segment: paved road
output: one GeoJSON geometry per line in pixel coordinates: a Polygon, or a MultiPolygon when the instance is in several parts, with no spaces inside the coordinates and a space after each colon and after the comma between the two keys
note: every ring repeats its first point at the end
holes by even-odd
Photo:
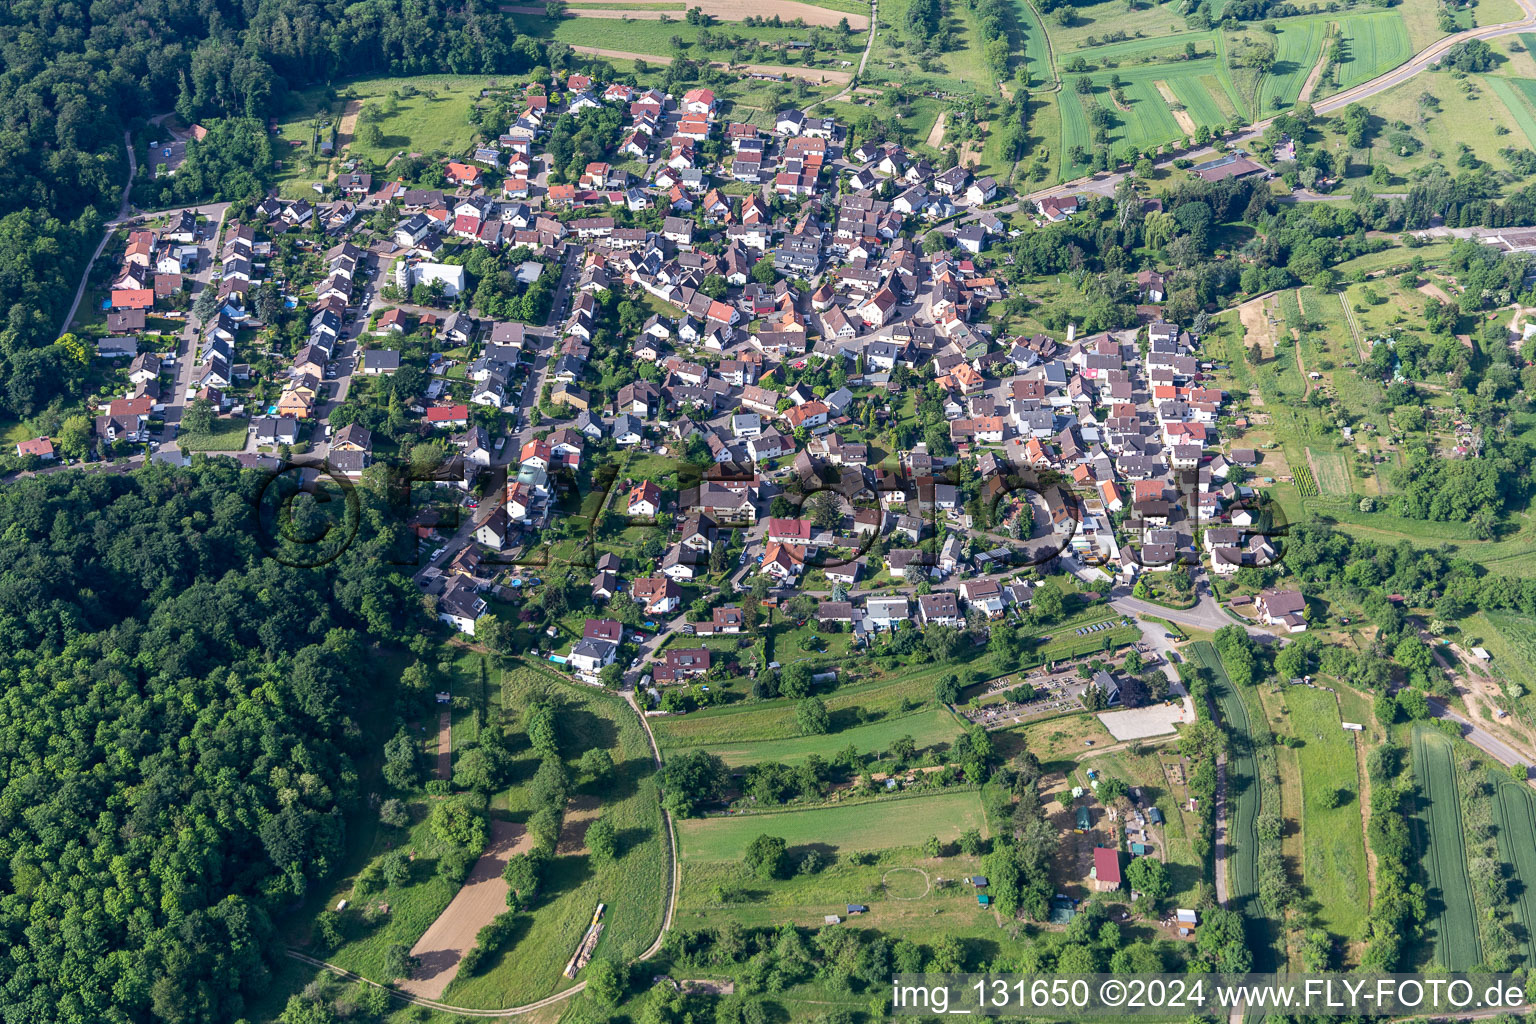
{"type": "Polygon", "coordinates": [[[1529,770],[1532,765],[1532,759],[1503,740],[1450,709],[1433,697],[1428,702],[1432,716],[1456,722],[1462,727],[1463,737],[1472,744],[1506,765],[1522,765],[1529,770]]]}
{"type": "Polygon", "coordinates": [[[871,0],[870,22],[866,45],[861,56],[857,70],[846,88],[822,103],[829,103],[842,101],[850,97],[861,80],[876,37],[878,24],[878,7],[877,0],[871,0]]]}
{"type": "MultiPolygon", "coordinates": [[[[197,360],[197,346],[201,334],[202,322],[189,312],[177,337],[175,379],[169,395],[162,394],[164,408],[163,417],[164,425],[160,439],[162,444],[172,442],[179,428],[179,423],[186,404],[186,395],[197,360]]],[[[194,299],[202,289],[210,287],[213,267],[221,265],[221,249],[224,220],[229,204],[219,203],[190,209],[215,225],[208,239],[209,257],[190,278],[189,287],[194,299]]]]}
{"type": "MultiPolygon", "coordinates": [[[[1242,625],[1251,636],[1269,641],[1274,639],[1274,633],[1256,625],[1241,623],[1223,611],[1218,601],[1206,590],[1200,592],[1196,605],[1189,609],[1171,609],[1155,603],[1134,598],[1129,588],[1118,586],[1111,589],[1110,604],[1115,610],[1128,614],[1157,617],[1191,628],[1206,631],[1214,631],[1228,625],[1242,625]]],[[[1196,587],[1205,587],[1203,582],[1196,587]]]]}

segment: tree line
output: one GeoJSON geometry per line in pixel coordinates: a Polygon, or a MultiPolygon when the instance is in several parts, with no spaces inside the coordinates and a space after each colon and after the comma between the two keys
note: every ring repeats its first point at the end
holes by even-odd
{"type": "Polygon", "coordinates": [[[365,739],[350,709],[376,685],[368,670],[370,648],[405,631],[427,628],[409,581],[377,568],[389,542],[387,527],[359,536],[353,549],[321,569],[291,569],[266,556],[249,519],[265,476],[222,458],[182,469],[153,466],[128,474],[58,474],[18,481],[0,492],[0,527],[10,551],[0,580],[0,809],[0,943],[10,951],[0,995],[3,1015],[33,1020],[225,1021],[239,1018],[271,982],[277,919],[335,866],[345,838],[344,811],[362,800],[355,763],[365,739]]]}

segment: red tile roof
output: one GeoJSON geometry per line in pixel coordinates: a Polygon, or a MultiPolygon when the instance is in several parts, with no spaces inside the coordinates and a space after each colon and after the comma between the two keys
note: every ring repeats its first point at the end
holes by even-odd
{"type": "Polygon", "coordinates": [[[1101,847],[1094,847],[1094,859],[1095,877],[1098,882],[1113,885],[1117,887],[1123,884],[1118,851],[1101,847]]]}

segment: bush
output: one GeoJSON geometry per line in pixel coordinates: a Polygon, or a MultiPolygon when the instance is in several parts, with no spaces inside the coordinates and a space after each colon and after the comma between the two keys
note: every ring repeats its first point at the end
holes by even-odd
{"type": "Polygon", "coordinates": [[[766,880],[782,877],[787,862],[787,843],[783,838],[761,834],[750,843],[745,853],[745,864],[757,877],[766,880]]]}
{"type": "Polygon", "coordinates": [[[477,855],[483,850],[487,835],[487,825],[482,808],[469,795],[461,795],[435,803],[430,816],[432,834],[441,841],[460,847],[477,855]]]}

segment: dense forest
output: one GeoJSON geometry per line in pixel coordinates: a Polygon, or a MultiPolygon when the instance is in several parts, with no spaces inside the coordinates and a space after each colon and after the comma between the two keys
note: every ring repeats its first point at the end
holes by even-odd
{"type": "Polygon", "coordinates": [[[414,633],[421,606],[408,579],[378,570],[376,548],[389,542],[388,530],[363,529],[351,550],[323,569],[290,569],[264,554],[250,512],[265,477],[222,458],[179,470],[156,466],[128,474],[59,474],[20,481],[0,492],[0,531],[12,553],[0,577],[0,981],[0,1017],[14,1021],[228,1021],[240,1018],[270,976],[272,920],[290,911],[330,866],[344,839],[343,810],[361,796],[354,759],[364,739],[355,708],[389,693],[370,672],[370,649],[385,636],[414,633]]]}
{"type": "MultiPolygon", "coordinates": [[[[419,0],[410,4],[300,0],[207,0],[196,4],[171,0],[99,0],[91,4],[23,0],[0,6],[0,185],[0,304],[7,312],[0,330],[0,410],[21,417],[43,409],[67,389],[69,351],[54,344],[80,275],[107,218],[115,216],[127,171],[124,130],[147,130],[146,118],[174,110],[189,121],[217,118],[265,119],[281,112],[289,91],[334,78],[374,73],[513,73],[527,70],[546,59],[544,43],[516,33],[515,23],[486,1],[419,0]]],[[[175,193],[181,199],[218,194],[214,177],[222,161],[210,150],[199,162],[205,172],[175,193]]],[[[245,155],[250,139],[231,131],[245,155]]],[[[232,188],[252,178],[237,174],[232,188]]]]}

